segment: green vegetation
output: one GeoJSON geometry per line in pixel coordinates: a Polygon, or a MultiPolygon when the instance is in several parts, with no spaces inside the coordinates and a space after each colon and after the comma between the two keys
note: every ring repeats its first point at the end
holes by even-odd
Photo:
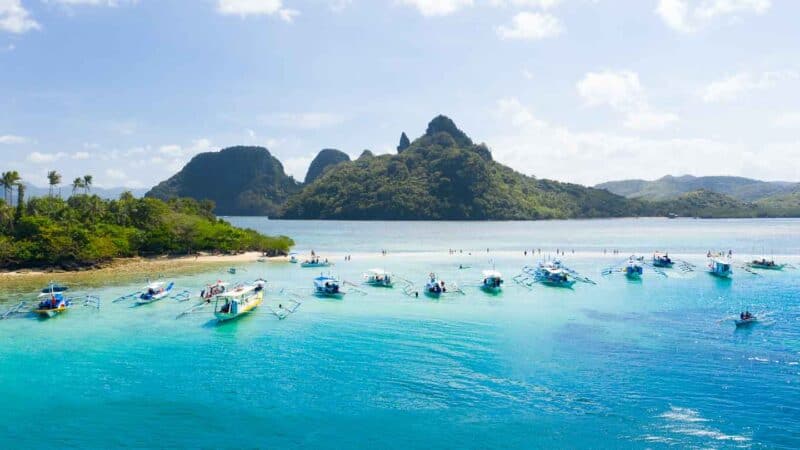
{"type": "Polygon", "coordinates": [[[305,179],[305,184],[311,183],[321,176],[325,171],[340,163],[350,161],[349,155],[339,150],[333,149],[322,149],[311,163],[307,172],[305,179]]]}
{"type": "Polygon", "coordinates": [[[433,219],[468,220],[508,220],[586,217],[617,217],[643,214],[647,210],[644,203],[626,199],[603,190],[587,188],[577,185],[537,179],[523,175],[492,160],[491,152],[485,144],[477,145],[447,117],[439,116],[430,123],[425,135],[417,139],[397,155],[381,155],[338,164],[289,200],[284,213],[285,218],[320,219],[407,220],[433,219]]]}
{"type": "MultiPolygon", "coordinates": [[[[56,196],[24,200],[24,187],[18,179],[9,190],[16,186],[18,193],[17,206],[13,207],[4,200],[0,200],[0,268],[6,269],[58,267],[68,269],[97,265],[113,258],[171,254],[191,254],[198,251],[231,253],[245,251],[260,251],[271,255],[286,254],[294,242],[286,236],[268,237],[251,230],[236,228],[212,214],[213,202],[188,199],[173,199],[167,202],[152,198],[138,199],[126,192],[117,200],[105,200],[95,195],[77,194],[66,200],[56,196]]],[[[91,176],[82,178],[87,192],[91,182],[91,176]]]]}
{"type": "Polygon", "coordinates": [[[285,174],[282,164],[263,147],[231,147],[218,152],[199,153],[177,174],[153,188],[146,196],[166,200],[174,198],[190,197],[199,200],[212,200],[217,206],[216,213],[223,215],[266,215],[272,217],[278,216],[281,208],[290,195],[300,190],[300,185],[292,178],[285,174]]]}
{"type": "Polygon", "coordinates": [[[686,175],[677,177],[668,175],[654,181],[638,180],[630,180],[614,181],[600,184],[595,187],[630,198],[638,198],[653,201],[674,200],[684,194],[704,190],[726,195],[744,202],[754,202],[772,196],[788,193],[797,188],[798,183],[782,182],[768,182],[746,178],[727,176],[717,176],[697,177],[686,175]]]}

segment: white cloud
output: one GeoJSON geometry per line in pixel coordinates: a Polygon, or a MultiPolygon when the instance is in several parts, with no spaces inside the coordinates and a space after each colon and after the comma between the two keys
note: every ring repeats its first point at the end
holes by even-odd
{"type": "Polygon", "coordinates": [[[499,26],[496,30],[498,36],[502,39],[510,39],[539,40],[560,35],[564,30],[562,25],[559,19],[551,14],[528,12],[521,12],[512,17],[512,22],[510,26],[499,26]]]}
{"type": "Polygon", "coordinates": [[[17,144],[24,144],[30,142],[29,139],[21,136],[11,135],[0,135],[0,144],[14,145],[17,144]]]}
{"type": "Polygon", "coordinates": [[[764,14],[771,6],[771,0],[699,0],[695,1],[685,0],[659,0],[655,11],[669,27],[681,32],[694,32],[706,26],[717,19],[726,17],[735,19],[744,14],[764,14]]]}
{"type": "Polygon", "coordinates": [[[335,12],[341,12],[352,4],[352,0],[329,0],[328,4],[330,9],[335,12]]]}
{"type": "Polygon", "coordinates": [[[125,4],[133,4],[138,3],[138,0],[46,0],[46,1],[63,5],[70,6],[99,6],[116,7],[125,4]]]}
{"type": "Polygon", "coordinates": [[[38,22],[31,18],[29,11],[24,8],[20,0],[0,0],[0,31],[3,31],[18,34],[24,33],[28,31],[39,29],[41,28],[38,22]]]}
{"type": "Polygon", "coordinates": [[[781,81],[800,79],[800,72],[794,71],[772,71],[770,72],[764,72],[757,76],[747,72],[739,73],[711,83],[706,86],[703,90],[702,95],[703,100],[707,103],[711,103],[729,101],[735,100],[744,94],[752,91],[769,89],[781,81]]]}
{"type": "Polygon", "coordinates": [[[773,125],[780,128],[800,128],[800,112],[787,112],[781,114],[777,116],[773,119],[773,125]]]}
{"type": "Polygon", "coordinates": [[[465,7],[469,7],[473,5],[473,0],[398,0],[403,4],[415,7],[423,16],[442,16],[451,14],[465,7]]]}
{"type": "Polygon", "coordinates": [[[306,113],[277,113],[265,115],[259,118],[264,125],[283,128],[312,129],[317,129],[340,124],[344,121],[344,117],[336,114],[312,112],[306,113]]]}
{"type": "Polygon", "coordinates": [[[606,105],[626,115],[623,124],[626,128],[644,131],[662,129],[678,121],[678,116],[673,113],[655,111],[649,104],[645,91],[636,72],[624,70],[618,71],[588,72],[576,85],[577,90],[587,106],[602,106],[606,105]]]}
{"type": "Polygon", "coordinates": [[[562,0],[491,0],[490,4],[494,6],[505,6],[509,5],[515,7],[520,7],[544,9],[549,9],[554,7],[561,3],[562,0]]]}
{"type": "Polygon", "coordinates": [[[701,138],[681,138],[647,139],[639,136],[604,132],[581,132],[547,122],[538,118],[516,98],[507,98],[497,102],[494,112],[499,131],[493,136],[488,137],[495,159],[522,172],[540,177],[592,184],[615,179],[640,178],[655,179],[666,174],[723,175],[741,175],[771,179],[800,180],[800,167],[796,163],[799,142],[766,144],[757,148],[749,148],[741,144],[701,138]]]}
{"type": "Polygon", "coordinates": [[[293,9],[285,8],[282,0],[218,0],[217,5],[218,12],[225,15],[237,15],[242,17],[262,15],[276,15],[283,20],[287,22],[292,22],[294,17],[299,15],[299,11],[293,9]]]}
{"type": "Polygon", "coordinates": [[[64,158],[68,155],[64,152],[50,153],[43,153],[35,151],[27,155],[27,161],[36,164],[44,164],[54,162],[64,158]]]}
{"type": "Polygon", "coordinates": [[[78,151],[80,152],[76,152],[71,155],[71,158],[75,160],[86,160],[90,158],[90,153],[83,151],[78,151]]]}

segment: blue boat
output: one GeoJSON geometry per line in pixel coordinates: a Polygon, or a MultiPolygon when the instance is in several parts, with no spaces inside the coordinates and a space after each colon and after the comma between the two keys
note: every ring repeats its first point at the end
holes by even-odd
{"type": "Polygon", "coordinates": [[[439,298],[442,294],[446,292],[445,282],[438,279],[434,273],[429,274],[429,281],[426,283],[424,293],[427,296],[433,298],[439,298]]]}
{"type": "Polygon", "coordinates": [[[732,265],[730,260],[725,260],[720,257],[709,257],[708,267],[707,265],[710,274],[717,277],[722,278],[728,279],[732,277],[733,273],[732,265]]]}
{"type": "Polygon", "coordinates": [[[346,294],[341,289],[339,280],[332,276],[324,276],[322,275],[314,279],[314,294],[319,297],[334,298],[340,299],[346,294]]]}
{"type": "Polygon", "coordinates": [[[483,278],[481,289],[489,293],[499,293],[502,289],[502,285],[504,281],[500,272],[493,269],[491,270],[485,270],[482,272],[483,278]]]}
{"type": "Polygon", "coordinates": [[[630,258],[624,268],[624,273],[627,278],[636,280],[641,279],[643,272],[643,268],[640,262],[634,258],[630,258]]]}
{"type": "Polygon", "coordinates": [[[40,316],[45,317],[51,317],[66,311],[73,306],[70,299],[65,296],[64,291],[59,292],[55,291],[52,291],[47,293],[40,293],[38,297],[39,302],[34,312],[40,316]]]}
{"type": "Polygon", "coordinates": [[[540,263],[535,272],[535,280],[546,286],[570,288],[577,282],[561,264],[560,260],[556,260],[551,262],[546,262],[540,263]]]}
{"type": "Polygon", "coordinates": [[[675,262],[670,258],[668,253],[655,252],[652,259],[652,264],[654,267],[667,268],[671,268],[674,266],[675,262]]]}
{"type": "Polygon", "coordinates": [[[139,296],[139,298],[136,303],[140,305],[152,303],[162,299],[168,296],[174,287],[174,283],[172,282],[165,286],[163,282],[153,282],[144,287],[144,291],[139,296]]]}

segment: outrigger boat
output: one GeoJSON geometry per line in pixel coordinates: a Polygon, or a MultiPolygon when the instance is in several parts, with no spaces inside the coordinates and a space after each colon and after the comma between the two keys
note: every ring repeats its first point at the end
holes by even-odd
{"type": "Polygon", "coordinates": [[[719,256],[711,256],[707,265],[709,273],[714,276],[727,279],[731,278],[733,274],[732,264],[730,260],[723,259],[719,256]]]}
{"type": "Polygon", "coordinates": [[[366,273],[364,275],[364,283],[371,286],[378,287],[386,287],[390,288],[393,287],[393,278],[392,274],[382,269],[371,269],[366,273]]]}
{"type": "Polygon", "coordinates": [[[481,289],[487,292],[492,293],[499,293],[502,289],[502,285],[504,281],[500,272],[493,269],[491,270],[485,270],[482,272],[483,278],[481,289]]]}
{"type": "Polygon", "coordinates": [[[6,319],[17,316],[27,314],[31,312],[42,317],[48,318],[67,311],[75,305],[90,306],[100,309],[100,298],[92,295],[85,295],[77,297],[68,297],[66,293],[68,287],[51,283],[49,286],[40,290],[36,298],[36,304],[31,311],[28,301],[21,301],[0,314],[0,319],[6,319]]]}
{"type": "Polygon", "coordinates": [[[201,289],[200,297],[204,300],[208,302],[214,297],[223,293],[228,289],[229,283],[218,280],[216,283],[210,284],[206,286],[202,291],[201,289]]]}
{"type": "Polygon", "coordinates": [[[319,297],[340,299],[346,294],[341,289],[339,280],[332,276],[326,276],[322,275],[314,279],[314,294],[319,297]]]}
{"type": "Polygon", "coordinates": [[[752,314],[748,311],[749,312],[744,312],[740,313],[739,317],[733,320],[737,328],[741,327],[745,327],[753,324],[759,321],[756,316],[752,314]]]}
{"type": "Polygon", "coordinates": [[[448,292],[444,281],[438,279],[434,273],[429,274],[429,280],[426,284],[424,293],[428,296],[434,298],[439,298],[442,294],[448,292]]]}
{"type": "Polygon", "coordinates": [[[303,261],[300,265],[301,267],[306,268],[329,267],[331,264],[327,259],[323,260],[316,256],[315,256],[310,259],[303,261]]]}
{"type": "Polygon", "coordinates": [[[779,271],[783,270],[786,266],[785,264],[778,264],[772,259],[768,260],[765,258],[760,259],[756,259],[751,261],[746,264],[749,268],[755,269],[766,270],[772,270],[779,271]]]}
{"type": "Polygon", "coordinates": [[[536,280],[542,284],[549,286],[558,287],[572,288],[576,282],[565,269],[562,268],[559,261],[553,261],[555,262],[540,263],[535,273],[536,280]]]}
{"type": "Polygon", "coordinates": [[[289,262],[292,263],[298,263],[297,254],[295,253],[290,253],[289,258],[289,262]]]}
{"type": "Polygon", "coordinates": [[[263,301],[265,285],[263,281],[256,281],[253,285],[240,286],[230,291],[221,293],[216,296],[214,311],[214,315],[219,322],[229,321],[248,313],[258,307],[263,301]]]}
{"type": "Polygon", "coordinates": [[[642,265],[638,259],[631,257],[626,264],[624,268],[624,272],[626,277],[630,279],[637,280],[641,279],[643,273],[643,269],[642,265]]]}
{"type": "Polygon", "coordinates": [[[676,262],[670,258],[668,253],[655,252],[652,259],[652,264],[654,267],[667,268],[672,268],[676,262]]]}
{"type": "Polygon", "coordinates": [[[141,305],[153,303],[170,295],[170,293],[174,287],[174,283],[171,282],[165,286],[165,282],[152,282],[144,287],[144,291],[140,294],[136,304],[141,305]]]}
{"type": "Polygon", "coordinates": [[[67,298],[65,294],[67,288],[65,287],[59,291],[52,290],[47,293],[40,293],[38,297],[39,302],[34,312],[40,316],[45,317],[52,317],[67,310],[72,307],[71,299],[67,298]]]}

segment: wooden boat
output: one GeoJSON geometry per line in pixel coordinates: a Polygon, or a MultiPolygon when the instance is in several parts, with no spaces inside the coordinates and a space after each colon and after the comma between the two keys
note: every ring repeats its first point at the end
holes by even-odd
{"type": "Polygon", "coordinates": [[[426,295],[433,298],[439,298],[442,294],[446,292],[446,289],[444,281],[439,280],[433,272],[429,276],[429,281],[426,283],[424,293],[426,295]]]}
{"type": "Polygon", "coordinates": [[[328,267],[332,264],[326,259],[321,261],[319,257],[312,257],[311,259],[303,261],[300,265],[301,267],[306,268],[328,267]]]}
{"type": "Polygon", "coordinates": [[[773,260],[768,260],[764,258],[759,260],[757,259],[747,263],[747,266],[753,269],[768,270],[773,270],[778,271],[783,270],[786,265],[784,264],[778,264],[773,260]]]}
{"type": "Polygon", "coordinates": [[[292,263],[297,263],[300,261],[298,261],[296,253],[291,253],[289,256],[289,262],[292,263]]]}
{"type": "Polygon", "coordinates": [[[576,283],[576,280],[572,279],[569,273],[565,270],[557,265],[551,264],[541,264],[537,269],[535,278],[538,282],[547,286],[570,288],[576,283]]]}
{"type": "Polygon", "coordinates": [[[481,286],[481,289],[487,292],[492,293],[499,293],[502,289],[502,285],[504,281],[500,272],[493,269],[491,270],[486,270],[482,271],[483,279],[481,286]]]}
{"type": "Polygon", "coordinates": [[[741,313],[739,317],[734,320],[736,327],[746,327],[758,322],[757,316],[749,313],[741,313]]]}
{"type": "Polygon", "coordinates": [[[708,270],[711,275],[721,278],[727,279],[732,277],[733,273],[732,265],[729,260],[725,260],[720,257],[713,256],[709,258],[708,266],[708,270]]]}
{"type": "Polygon", "coordinates": [[[637,280],[642,278],[643,272],[643,268],[640,262],[636,258],[632,258],[628,260],[628,261],[623,270],[627,278],[637,280]]]}
{"type": "Polygon", "coordinates": [[[162,299],[170,295],[170,293],[174,287],[174,283],[172,282],[165,286],[163,282],[153,282],[145,286],[143,291],[136,302],[137,304],[141,305],[153,303],[162,299]]]}
{"type": "Polygon", "coordinates": [[[669,257],[668,253],[655,252],[652,259],[652,264],[654,267],[667,268],[671,268],[674,266],[675,262],[669,257]]]}
{"type": "Polygon", "coordinates": [[[214,297],[225,292],[230,284],[219,280],[215,283],[207,285],[201,292],[200,296],[203,300],[210,301],[214,297]]]}
{"type": "Polygon", "coordinates": [[[393,279],[392,274],[382,269],[371,269],[366,273],[364,274],[365,284],[376,287],[387,287],[391,288],[393,285],[393,279]]]}
{"type": "Polygon", "coordinates": [[[340,299],[346,294],[341,289],[339,280],[332,276],[326,276],[322,275],[314,279],[314,294],[319,297],[332,298],[340,299]]]}
{"type": "Polygon", "coordinates": [[[252,285],[242,286],[236,288],[230,291],[224,292],[216,296],[214,310],[214,314],[218,321],[221,322],[232,320],[250,312],[256,308],[263,302],[264,290],[264,283],[260,281],[252,285]]]}
{"type": "Polygon", "coordinates": [[[51,317],[64,312],[72,307],[72,301],[63,293],[66,289],[59,292],[41,293],[38,297],[39,302],[34,311],[37,315],[44,317],[51,317]]]}

